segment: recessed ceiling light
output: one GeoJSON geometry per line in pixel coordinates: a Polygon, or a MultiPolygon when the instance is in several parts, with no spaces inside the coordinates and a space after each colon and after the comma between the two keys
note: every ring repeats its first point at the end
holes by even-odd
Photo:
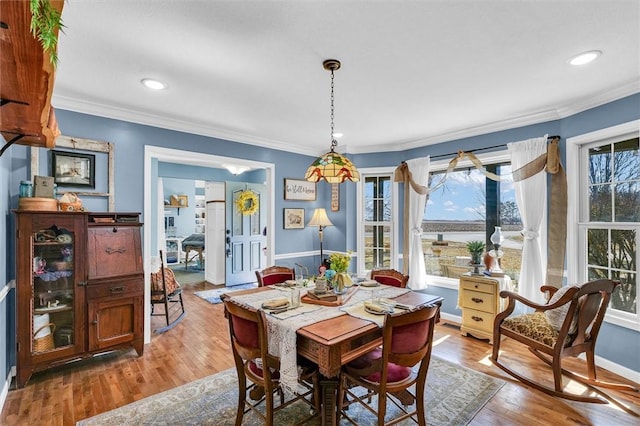
{"type": "Polygon", "coordinates": [[[598,58],[602,53],[601,51],[597,50],[585,52],[576,56],[569,60],[569,64],[576,66],[584,65],[592,62],[598,58]]]}
{"type": "Polygon", "coordinates": [[[158,80],[147,78],[141,80],[141,83],[145,85],[147,87],[154,90],[162,90],[167,88],[167,84],[164,83],[158,80]]]}

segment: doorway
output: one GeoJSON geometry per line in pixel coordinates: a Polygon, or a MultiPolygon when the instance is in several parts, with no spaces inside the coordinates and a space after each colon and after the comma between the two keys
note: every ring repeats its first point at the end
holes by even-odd
{"type": "MultiPolygon", "coordinates": [[[[143,261],[145,272],[150,270],[152,256],[157,250],[157,242],[155,236],[159,226],[164,226],[162,218],[158,217],[157,206],[154,202],[154,185],[158,177],[158,161],[163,162],[214,168],[223,168],[224,164],[230,163],[255,169],[265,169],[265,187],[264,192],[265,222],[268,229],[274,229],[275,221],[274,217],[275,207],[275,164],[260,162],[238,158],[228,157],[189,151],[145,145],[144,156],[144,198],[143,217],[145,224],[143,231],[143,261]]],[[[151,341],[150,313],[150,291],[149,274],[145,274],[145,297],[144,340],[146,344],[151,341]]],[[[274,257],[274,245],[275,239],[272,231],[266,235],[266,243],[265,260],[267,264],[272,264],[274,257]]]]}

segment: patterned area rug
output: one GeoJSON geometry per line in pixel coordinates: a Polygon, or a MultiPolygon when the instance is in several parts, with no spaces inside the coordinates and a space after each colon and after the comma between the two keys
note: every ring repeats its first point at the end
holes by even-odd
{"type": "MultiPolygon", "coordinates": [[[[237,376],[234,368],[161,393],[79,422],[77,426],[110,425],[234,425],[237,400],[237,376]]],[[[425,401],[428,425],[467,425],[475,415],[495,394],[504,385],[503,381],[432,356],[428,374],[425,401]]],[[[283,409],[275,415],[274,424],[281,425],[291,425],[308,414],[308,406],[300,402],[283,409]]],[[[355,403],[349,410],[350,415],[354,416],[359,425],[375,425],[378,419],[355,403]]],[[[247,413],[243,420],[243,425],[263,425],[262,420],[252,413],[247,413]]],[[[409,419],[397,424],[402,425],[415,424],[409,419]]],[[[393,404],[387,404],[391,417],[393,404]]],[[[308,424],[320,424],[319,419],[316,419],[308,424]]],[[[342,424],[348,424],[344,418],[342,424]]]]}
{"type": "Polygon", "coordinates": [[[231,293],[231,292],[245,289],[256,288],[258,284],[252,283],[244,284],[231,287],[227,287],[218,289],[207,290],[195,292],[194,294],[199,297],[213,304],[217,304],[222,303],[220,295],[224,293],[231,293]]]}

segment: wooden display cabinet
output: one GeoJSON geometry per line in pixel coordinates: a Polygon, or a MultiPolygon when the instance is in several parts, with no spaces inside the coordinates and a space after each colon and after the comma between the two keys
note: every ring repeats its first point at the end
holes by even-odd
{"type": "Polygon", "coordinates": [[[16,260],[17,386],[24,387],[33,373],[99,352],[125,346],[133,346],[140,356],[143,352],[143,302],[144,282],[138,213],[114,213],[96,214],[81,212],[16,211],[16,260]]]}

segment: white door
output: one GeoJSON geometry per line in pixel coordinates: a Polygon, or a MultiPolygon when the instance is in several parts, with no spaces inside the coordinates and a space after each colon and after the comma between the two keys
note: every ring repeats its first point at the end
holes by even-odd
{"type": "Polygon", "coordinates": [[[226,182],[226,198],[227,202],[226,211],[226,265],[225,282],[227,286],[256,282],[255,270],[264,269],[263,250],[266,246],[266,185],[261,184],[234,182],[226,182]],[[259,207],[255,213],[250,215],[241,214],[235,203],[241,193],[246,190],[252,191],[256,196],[259,207]]]}
{"type": "Polygon", "coordinates": [[[225,201],[208,201],[206,204],[206,220],[205,243],[207,258],[205,265],[205,281],[216,285],[225,283],[225,201]]]}

